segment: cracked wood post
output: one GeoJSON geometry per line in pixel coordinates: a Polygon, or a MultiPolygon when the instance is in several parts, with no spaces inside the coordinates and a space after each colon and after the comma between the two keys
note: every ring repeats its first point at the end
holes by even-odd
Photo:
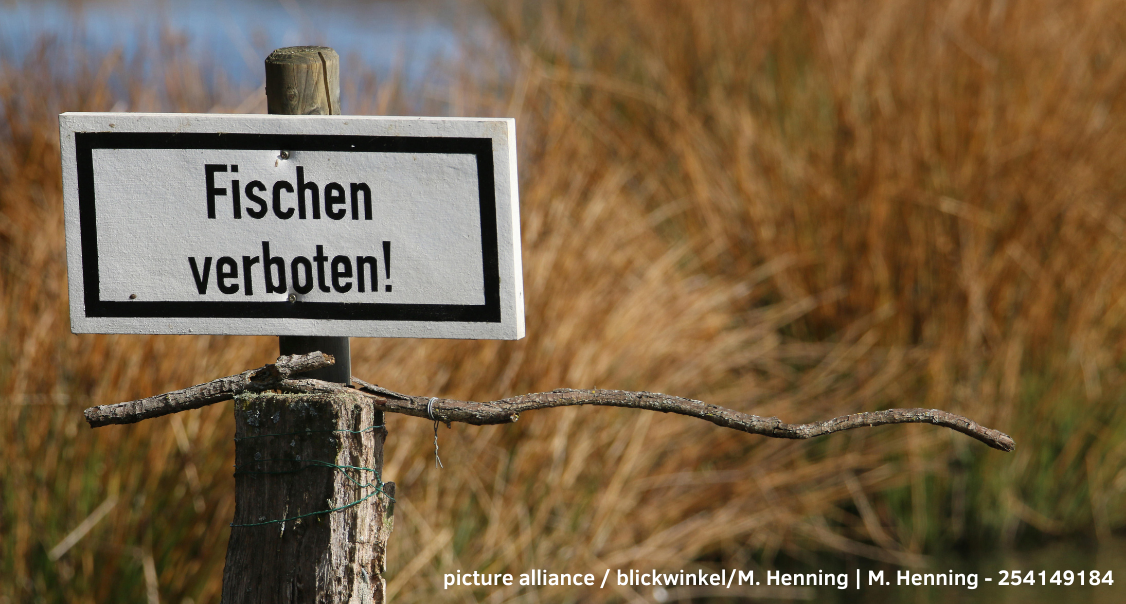
{"type": "MultiPolygon", "coordinates": [[[[224,570],[222,600],[223,604],[288,602],[345,603],[381,603],[385,601],[385,551],[392,524],[394,484],[382,484],[384,416],[366,397],[344,391],[315,400],[300,394],[266,396],[251,391],[235,398],[236,444],[235,463],[236,505],[224,570]]],[[[275,50],[266,61],[266,90],[270,114],[305,115],[339,115],[339,59],[336,52],[326,47],[295,47],[275,50]]],[[[321,350],[335,356],[336,363],[304,375],[346,385],[350,377],[349,341],[347,337],[283,336],[278,339],[282,356],[321,350]]]]}

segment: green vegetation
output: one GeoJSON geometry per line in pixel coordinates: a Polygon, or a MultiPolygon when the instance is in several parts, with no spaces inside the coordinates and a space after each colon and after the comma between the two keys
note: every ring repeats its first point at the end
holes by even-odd
{"type": "MultiPolygon", "coordinates": [[[[949,409],[1014,435],[1019,449],[1004,455],[951,432],[910,425],[858,431],[811,442],[768,441],[680,418],[620,410],[564,409],[529,414],[513,426],[440,430],[443,470],[433,469],[432,423],[390,416],[384,477],[399,487],[388,577],[395,601],[460,600],[468,594],[441,589],[441,573],[688,567],[698,561],[748,567],[814,550],[903,562],[956,549],[1009,548],[1057,537],[1109,536],[1126,526],[1126,424],[1123,321],[1126,316],[1126,119],[1126,18],[1116,7],[1090,1],[1036,0],[1014,3],[901,0],[886,2],[495,2],[489,4],[510,51],[474,47],[440,94],[415,95],[345,66],[343,94],[352,113],[442,113],[513,116],[518,122],[528,337],[521,342],[358,340],[353,343],[354,373],[398,391],[483,399],[568,386],[658,390],[798,422],[893,406],[949,409]]],[[[148,78],[115,55],[94,57],[48,42],[23,65],[0,64],[0,531],[0,601],[142,601],[154,572],[164,601],[217,602],[233,498],[230,404],[124,427],[86,429],[81,408],[166,391],[260,365],[277,352],[273,338],[71,335],[69,331],[56,115],[59,111],[107,110],[122,100],[132,111],[265,111],[261,93],[211,84],[171,40],[148,78]],[[47,553],[108,498],[118,503],[56,563],[47,553]]],[[[623,591],[539,591],[550,601],[625,599],[623,591]]]]}

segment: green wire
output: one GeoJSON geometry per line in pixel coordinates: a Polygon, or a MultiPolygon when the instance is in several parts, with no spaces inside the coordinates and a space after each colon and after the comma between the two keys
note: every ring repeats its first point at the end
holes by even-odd
{"type": "MultiPolygon", "coordinates": [[[[372,468],[346,465],[339,465],[321,460],[275,459],[255,460],[254,464],[274,462],[291,462],[304,463],[301,467],[294,470],[274,471],[240,471],[241,466],[235,466],[235,475],[263,475],[292,474],[311,467],[323,467],[332,468],[343,473],[358,489],[375,488],[372,492],[361,498],[336,508],[312,512],[282,519],[268,520],[256,523],[230,524],[231,528],[260,526],[287,522],[313,516],[341,511],[359,504],[380,493],[386,494],[383,490],[384,485],[378,471],[372,468]],[[375,482],[362,483],[347,473],[348,469],[371,472],[376,475],[375,482]]],[[[381,425],[376,425],[359,430],[342,429],[326,430],[310,430],[301,432],[281,433],[272,433],[240,437],[236,437],[235,441],[273,436],[289,436],[316,433],[333,432],[345,432],[355,434],[363,433],[385,427],[381,425]]]]}
{"type": "Polygon", "coordinates": [[[247,436],[233,438],[235,442],[252,439],[276,436],[300,435],[316,433],[345,432],[355,434],[359,434],[371,431],[376,429],[386,427],[383,425],[375,425],[359,430],[342,429],[326,430],[308,430],[299,432],[281,433],[271,433],[247,436]]]}

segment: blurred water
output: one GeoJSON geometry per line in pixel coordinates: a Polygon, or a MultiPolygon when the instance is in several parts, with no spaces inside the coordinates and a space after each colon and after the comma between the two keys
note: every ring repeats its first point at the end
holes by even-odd
{"type": "Polygon", "coordinates": [[[22,1],[0,0],[0,58],[18,63],[44,33],[95,52],[121,47],[129,58],[139,47],[156,48],[163,29],[184,36],[191,56],[221,69],[237,84],[257,85],[262,79],[262,61],[272,48],[319,43],[333,47],[342,57],[342,69],[355,68],[354,60],[381,73],[400,66],[408,77],[417,76],[436,60],[455,60],[459,54],[459,36],[488,36],[488,20],[470,4],[453,0],[392,1],[388,0],[169,0],[54,0],[22,1]]]}

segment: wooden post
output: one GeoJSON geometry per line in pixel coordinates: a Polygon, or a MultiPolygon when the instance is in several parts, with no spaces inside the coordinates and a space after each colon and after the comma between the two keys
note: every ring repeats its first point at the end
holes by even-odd
{"type": "Polygon", "coordinates": [[[278,48],[268,56],[265,62],[267,105],[269,114],[292,115],[339,115],[339,56],[332,48],[315,46],[278,48]]]}
{"type": "MultiPolygon", "coordinates": [[[[290,115],[340,115],[339,84],[339,56],[333,49],[325,47],[306,46],[277,49],[268,56],[265,62],[267,105],[269,114],[290,115]]],[[[296,355],[319,351],[333,355],[336,360],[334,365],[308,374],[307,377],[348,384],[351,376],[349,339],[344,337],[299,336],[279,336],[279,355],[296,355]]]]}
{"type": "MultiPolygon", "coordinates": [[[[385,548],[392,524],[394,484],[382,482],[383,445],[386,437],[382,414],[363,398],[346,392],[322,395],[245,394],[235,398],[236,448],[235,460],[236,506],[224,571],[222,602],[226,604],[287,602],[346,603],[384,603],[385,548]]],[[[336,52],[327,47],[294,47],[275,50],[266,60],[266,90],[270,114],[305,115],[339,114],[339,59],[336,52]]],[[[350,349],[348,337],[280,336],[281,355],[300,354],[318,350],[335,356],[335,364],[304,376],[350,385],[350,349]]]]}

